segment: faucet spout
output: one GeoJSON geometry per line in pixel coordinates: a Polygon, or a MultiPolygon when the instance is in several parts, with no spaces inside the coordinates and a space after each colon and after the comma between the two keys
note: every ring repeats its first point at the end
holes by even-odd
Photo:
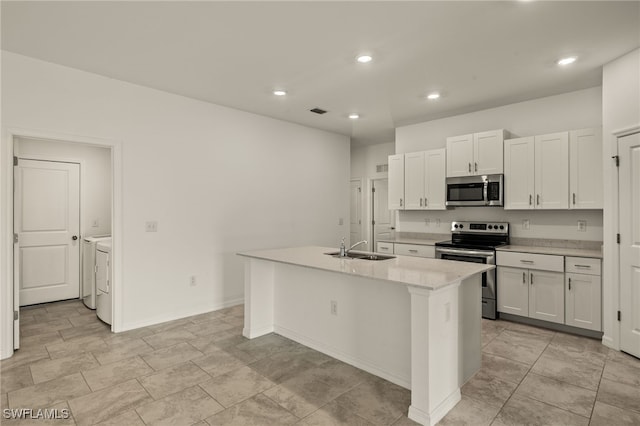
{"type": "Polygon", "coordinates": [[[352,245],[349,249],[345,251],[345,255],[347,254],[353,249],[359,245],[363,244],[367,244],[368,243],[367,240],[362,240],[352,245]]]}

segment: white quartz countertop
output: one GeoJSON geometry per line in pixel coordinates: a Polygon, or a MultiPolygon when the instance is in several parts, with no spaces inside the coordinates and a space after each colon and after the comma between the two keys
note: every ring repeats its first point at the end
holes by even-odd
{"type": "Polygon", "coordinates": [[[497,251],[506,251],[530,253],[543,254],[557,255],[578,257],[601,258],[603,257],[601,250],[595,250],[572,248],[563,248],[555,247],[537,246],[515,245],[509,245],[496,248],[497,251]]]}
{"type": "Polygon", "coordinates": [[[447,241],[447,238],[431,239],[426,239],[404,238],[394,238],[390,239],[381,239],[377,242],[395,243],[402,244],[408,244],[425,245],[434,246],[438,242],[447,241]]]}
{"type": "MultiPolygon", "coordinates": [[[[397,255],[392,259],[377,261],[359,259],[337,258],[324,254],[339,251],[335,248],[308,246],[301,247],[265,250],[237,253],[241,256],[333,272],[379,280],[388,281],[425,288],[433,290],[442,288],[474,275],[494,268],[494,266],[474,263],[404,256],[397,255]]],[[[363,253],[355,250],[354,253],[363,253]]]]}

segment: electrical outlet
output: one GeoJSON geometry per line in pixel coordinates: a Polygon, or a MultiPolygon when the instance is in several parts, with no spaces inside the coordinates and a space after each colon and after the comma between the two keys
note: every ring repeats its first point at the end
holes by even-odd
{"type": "Polygon", "coordinates": [[[157,228],[158,224],[157,221],[147,221],[145,224],[145,231],[148,232],[157,232],[157,228]]]}
{"type": "Polygon", "coordinates": [[[339,218],[338,221],[338,225],[342,226],[344,223],[344,222],[343,218],[339,218]]]}
{"type": "Polygon", "coordinates": [[[337,303],[337,301],[333,300],[331,300],[330,305],[330,313],[337,316],[338,312],[337,303]]]}
{"type": "Polygon", "coordinates": [[[525,230],[529,230],[530,228],[530,220],[528,219],[524,219],[522,222],[522,229],[525,230]]]}
{"type": "Polygon", "coordinates": [[[196,280],[196,276],[194,275],[193,274],[190,278],[190,285],[192,286],[196,286],[197,282],[196,280]]]}
{"type": "Polygon", "coordinates": [[[425,218],[424,221],[426,226],[428,226],[432,223],[431,222],[430,218],[425,218]]]}
{"type": "Polygon", "coordinates": [[[578,220],[578,231],[581,232],[586,232],[587,225],[587,221],[585,220],[578,220]]]}

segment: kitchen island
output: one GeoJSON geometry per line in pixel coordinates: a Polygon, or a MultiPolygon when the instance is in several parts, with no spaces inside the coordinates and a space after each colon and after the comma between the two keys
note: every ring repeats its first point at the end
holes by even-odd
{"type": "Polygon", "coordinates": [[[411,390],[411,404],[408,415],[413,420],[426,425],[435,425],[460,399],[460,386],[480,368],[481,352],[481,273],[494,268],[490,265],[400,256],[386,260],[366,260],[334,257],[326,254],[337,250],[323,247],[299,247],[238,253],[245,258],[245,319],[243,335],[251,339],[272,331],[411,390]]]}

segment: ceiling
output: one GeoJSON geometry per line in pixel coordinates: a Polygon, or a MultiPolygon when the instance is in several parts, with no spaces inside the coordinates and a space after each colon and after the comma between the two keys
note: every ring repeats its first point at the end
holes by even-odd
{"type": "Polygon", "coordinates": [[[298,2],[142,1],[80,1],[70,2],[2,1],[2,49],[12,52],[213,103],[350,136],[354,145],[393,142],[395,127],[601,85],[602,65],[640,46],[640,1],[468,1],[351,2],[311,1],[298,2]],[[557,67],[556,60],[571,54],[579,58],[572,66],[557,67]],[[370,53],[374,60],[362,65],[354,60],[359,53],[370,53]],[[430,102],[424,97],[435,90],[441,93],[441,98],[430,102]],[[271,94],[276,87],[288,91],[286,96],[278,97],[271,94]],[[315,106],[329,111],[322,116],[309,112],[315,106]],[[358,121],[347,118],[352,111],[360,114],[358,121]]]}

